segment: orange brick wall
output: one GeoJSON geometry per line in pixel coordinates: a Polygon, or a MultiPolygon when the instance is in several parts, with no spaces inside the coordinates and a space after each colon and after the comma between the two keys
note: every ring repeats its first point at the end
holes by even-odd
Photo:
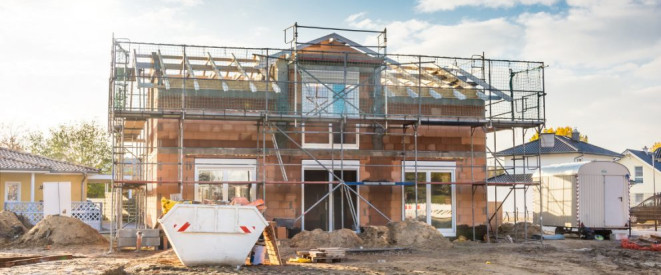
{"type": "MultiPolygon", "coordinates": [[[[255,122],[241,121],[186,121],[184,128],[184,144],[187,149],[196,149],[184,156],[183,181],[194,181],[195,158],[242,158],[257,159],[258,165],[257,181],[261,181],[265,175],[266,181],[281,181],[282,177],[275,156],[269,155],[266,160],[269,166],[262,167],[261,152],[256,151],[242,155],[224,155],[213,150],[219,148],[241,148],[252,149],[261,147],[261,135],[255,122]]],[[[485,176],[485,134],[478,127],[473,133],[472,143],[475,152],[473,162],[473,177],[471,178],[471,162],[470,155],[466,153],[471,151],[471,131],[470,127],[446,126],[421,126],[419,130],[418,147],[420,151],[447,153],[457,153],[452,157],[443,156],[429,157],[420,157],[419,161],[453,161],[457,163],[456,178],[457,182],[483,181],[485,176]]],[[[150,176],[155,180],[176,183],[162,184],[152,188],[148,193],[148,220],[153,221],[160,215],[160,197],[169,197],[173,193],[179,193],[179,186],[176,182],[179,178],[179,158],[177,149],[179,141],[179,120],[159,119],[153,122],[154,132],[148,141],[160,147],[151,154],[151,162],[162,163],[151,171],[150,176]]],[[[345,150],[344,159],[360,160],[360,181],[401,181],[401,154],[396,157],[374,157],[367,153],[354,150],[345,150]],[[378,164],[386,166],[369,166],[378,164]]],[[[266,188],[266,218],[294,218],[301,215],[301,197],[302,189],[300,184],[269,184],[266,188]]],[[[483,187],[477,187],[472,199],[470,185],[458,185],[457,190],[457,224],[472,224],[473,198],[475,206],[475,224],[484,224],[486,218],[484,192],[483,187]]],[[[401,206],[402,194],[401,187],[370,187],[362,186],[359,193],[395,221],[401,219],[401,206]]],[[[385,134],[383,138],[384,151],[414,150],[414,137],[405,137],[385,134]]],[[[312,159],[304,154],[282,155],[283,163],[299,165],[285,167],[289,181],[301,181],[301,160],[312,159]]],[[[360,204],[361,224],[385,224],[386,220],[362,200],[360,204]]],[[[360,150],[372,149],[372,135],[360,135],[360,150]]],[[[186,182],[183,189],[183,197],[190,200],[194,198],[194,185],[186,182]]],[[[331,159],[327,150],[314,151],[320,159],[331,159]]],[[[389,129],[388,133],[402,133],[401,127],[389,129]]],[[[267,138],[266,147],[272,148],[271,138],[267,138]]],[[[291,134],[293,138],[300,143],[300,135],[291,134]]],[[[262,197],[261,185],[258,189],[258,197],[262,197]]],[[[339,152],[334,158],[339,159],[339,152]]],[[[409,126],[408,133],[413,132],[409,126]]],[[[292,144],[288,148],[295,148],[292,144]]],[[[407,161],[413,160],[410,156],[407,161]]]]}

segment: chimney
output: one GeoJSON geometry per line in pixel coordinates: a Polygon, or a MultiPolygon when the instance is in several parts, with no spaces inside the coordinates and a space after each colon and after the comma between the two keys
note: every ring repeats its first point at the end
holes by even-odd
{"type": "Polygon", "coordinates": [[[580,141],[580,132],[575,128],[574,127],[572,134],[572,140],[576,141],[580,141]]]}

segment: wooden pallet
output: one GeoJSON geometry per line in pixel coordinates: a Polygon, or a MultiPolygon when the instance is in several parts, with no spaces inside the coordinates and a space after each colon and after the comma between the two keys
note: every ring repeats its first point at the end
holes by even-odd
{"type": "Polygon", "coordinates": [[[269,222],[269,224],[264,230],[263,234],[264,240],[266,247],[269,263],[269,264],[274,265],[282,265],[283,263],[278,249],[277,240],[275,235],[274,222],[269,222]]]}

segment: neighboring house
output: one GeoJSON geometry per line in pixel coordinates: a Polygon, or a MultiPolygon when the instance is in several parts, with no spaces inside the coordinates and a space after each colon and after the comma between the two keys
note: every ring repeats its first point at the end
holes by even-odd
{"type": "MultiPolygon", "coordinates": [[[[478,64],[491,68],[492,61],[421,56],[382,55],[335,33],[299,45],[295,50],[233,48],[146,44],[115,40],[109,116],[118,148],[115,163],[115,184],[124,188],[134,188],[146,191],[145,224],[154,228],[161,213],[160,199],[173,197],[199,201],[228,201],[235,197],[266,200],[266,219],[281,218],[296,220],[295,226],[307,230],[318,228],[326,230],[385,224],[390,220],[416,218],[433,225],[446,235],[453,235],[457,225],[484,224],[486,205],[484,189],[471,186],[475,181],[484,187],[486,155],[484,127],[491,121],[498,126],[499,117],[485,117],[486,106],[499,106],[499,113],[508,124],[514,121],[523,125],[540,125],[543,121],[537,110],[539,101],[530,101],[524,115],[514,110],[501,114],[515,101],[534,93],[537,100],[545,95],[541,89],[519,86],[510,94],[508,80],[493,87],[467,71],[478,71],[478,64]],[[137,167],[130,175],[125,166],[137,167]],[[338,182],[346,182],[349,186],[338,186],[338,182]],[[118,180],[128,175],[133,180],[118,180]],[[418,180],[418,189],[410,185],[418,180]]],[[[542,63],[512,61],[494,63],[494,79],[509,79],[512,68],[528,68],[526,76],[541,84],[542,63]]]]}
{"type": "Polygon", "coordinates": [[[87,211],[90,207],[84,203],[87,199],[86,188],[89,177],[100,173],[98,169],[52,159],[27,153],[20,152],[0,147],[0,191],[2,195],[0,199],[4,209],[26,215],[34,223],[41,219],[44,215],[55,214],[70,216],[87,211]]]}
{"type": "MultiPolygon", "coordinates": [[[[539,139],[497,152],[495,155],[503,166],[497,166],[497,170],[503,174],[490,178],[489,181],[494,183],[503,182],[509,182],[528,183],[532,181],[532,175],[538,167],[538,159],[542,167],[555,164],[596,161],[614,161],[623,155],[612,151],[580,140],[580,133],[574,129],[571,137],[561,136],[550,133],[542,133],[539,139]]],[[[529,217],[532,211],[539,211],[532,204],[532,199],[537,189],[529,188],[525,196],[523,190],[516,190],[516,195],[512,192],[507,199],[503,200],[510,191],[509,187],[491,188],[489,201],[497,200],[502,202],[505,213],[514,213],[515,209],[514,197],[516,196],[516,212],[522,215],[524,204],[523,198],[525,197],[529,217]]]]}
{"type": "Polygon", "coordinates": [[[657,193],[661,192],[661,148],[659,148],[653,153],[639,150],[627,149],[621,154],[623,155],[618,161],[630,170],[632,184],[630,190],[630,198],[631,206],[635,206],[654,194],[654,190],[657,193]]]}

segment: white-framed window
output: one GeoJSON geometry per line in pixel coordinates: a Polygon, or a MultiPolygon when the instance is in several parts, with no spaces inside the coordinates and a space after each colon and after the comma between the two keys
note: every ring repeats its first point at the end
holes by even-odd
{"type": "Polygon", "coordinates": [[[642,183],[643,181],[643,167],[641,166],[635,166],[635,178],[634,176],[635,183],[642,183]]]}
{"type": "Polygon", "coordinates": [[[359,149],[359,138],[360,126],[356,124],[351,125],[345,124],[343,126],[339,123],[330,123],[321,125],[307,126],[302,122],[302,145],[304,148],[339,149],[359,149]]]}
{"type": "Polygon", "coordinates": [[[4,198],[5,202],[12,201],[21,201],[21,183],[19,182],[5,182],[5,196],[4,198]]]}
{"type": "MultiPolygon", "coordinates": [[[[403,218],[414,218],[418,220],[423,221],[433,226],[446,236],[456,236],[456,188],[455,184],[418,184],[416,204],[416,190],[415,186],[403,186],[403,218]]],[[[424,182],[441,183],[439,182],[454,182],[455,178],[456,162],[434,161],[417,161],[417,180],[419,183],[424,182]]],[[[416,182],[416,162],[412,161],[404,161],[403,166],[404,182],[416,182]]]]}
{"type": "Polygon", "coordinates": [[[359,113],[359,71],[345,71],[340,68],[337,70],[308,70],[302,73],[302,111],[305,116],[338,116],[342,115],[351,116],[357,116],[359,113]]]}
{"type": "Polygon", "coordinates": [[[642,193],[636,193],[635,196],[635,205],[639,204],[644,198],[644,194],[642,193]]]}
{"type": "Polygon", "coordinates": [[[256,199],[256,184],[252,182],[256,181],[256,171],[257,161],[254,159],[195,159],[195,201],[209,200],[216,201],[230,201],[235,197],[244,197],[251,201],[256,199]]]}

